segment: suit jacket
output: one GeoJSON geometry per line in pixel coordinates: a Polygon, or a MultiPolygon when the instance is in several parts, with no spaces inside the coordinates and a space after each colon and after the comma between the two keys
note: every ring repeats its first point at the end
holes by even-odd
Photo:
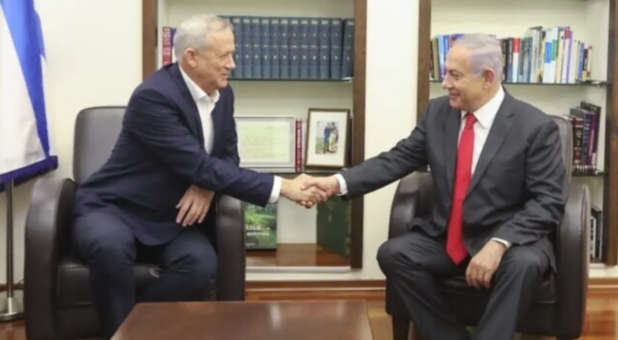
{"type": "Polygon", "coordinates": [[[124,116],[122,129],[111,155],[105,164],[78,187],[76,198],[75,215],[79,216],[95,209],[105,209],[117,215],[127,223],[141,242],[151,245],[164,243],[175,237],[183,228],[174,222],[177,212],[176,205],[191,184],[220,193],[224,193],[255,204],[264,205],[268,202],[273,183],[273,176],[239,168],[239,158],[237,150],[237,137],[233,115],[234,95],[230,86],[220,91],[220,98],[212,112],[214,136],[213,148],[210,154],[205,151],[203,132],[198,110],[181,75],[178,64],[174,63],[163,68],[144,81],[132,94],[124,116]]]}
{"type": "MultiPolygon", "coordinates": [[[[549,116],[530,105],[516,99],[505,92],[505,97],[498,111],[476,166],[463,206],[463,235],[467,250],[472,255],[478,252],[491,237],[497,237],[511,242],[513,246],[533,244],[547,254],[551,264],[555,268],[553,248],[548,236],[554,232],[562,218],[567,195],[567,176],[562,160],[558,127],[549,116]]],[[[400,141],[392,149],[341,173],[348,185],[348,195],[352,197],[374,190],[428,165],[432,171],[433,207],[430,219],[414,219],[410,227],[418,227],[431,236],[439,237],[445,234],[451,207],[461,115],[459,110],[451,108],[447,96],[430,101],[421,122],[412,132],[410,136],[400,141]]]]}

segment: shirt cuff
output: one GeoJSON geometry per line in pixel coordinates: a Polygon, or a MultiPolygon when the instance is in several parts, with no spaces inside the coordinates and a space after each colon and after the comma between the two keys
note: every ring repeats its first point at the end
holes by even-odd
{"type": "Polygon", "coordinates": [[[280,176],[274,176],[273,180],[273,184],[270,196],[268,203],[273,203],[277,202],[280,196],[280,194],[282,179],[280,176]]]}
{"type": "Polygon", "coordinates": [[[511,243],[503,239],[495,237],[492,237],[491,240],[496,241],[503,244],[508,249],[510,248],[511,244],[511,243]]]}
{"type": "Polygon", "coordinates": [[[339,193],[337,193],[338,196],[342,196],[347,194],[348,193],[347,184],[345,180],[341,174],[338,173],[334,175],[339,185],[339,193]]]}

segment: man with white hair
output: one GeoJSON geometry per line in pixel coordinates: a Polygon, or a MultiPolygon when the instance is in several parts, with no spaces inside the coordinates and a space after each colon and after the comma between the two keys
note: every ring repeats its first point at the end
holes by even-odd
{"type": "Polygon", "coordinates": [[[438,281],[446,277],[464,273],[469,286],[490,291],[490,297],[473,338],[485,340],[511,339],[519,316],[528,309],[534,288],[548,271],[555,268],[553,248],[549,238],[561,221],[567,194],[565,166],[562,161],[558,127],[549,116],[532,106],[511,96],[502,89],[502,55],[499,42],[491,36],[478,34],[463,35],[449,51],[446,60],[446,74],[442,84],[448,95],[430,101],[420,122],[410,135],[390,150],[336,175],[313,179],[307,183],[320,187],[329,195],[338,194],[355,197],[377,189],[429,164],[432,175],[433,209],[429,217],[411,221],[409,232],[385,242],[378,251],[378,262],[387,278],[388,292],[395,295],[389,301],[397,304],[387,306],[390,312],[409,317],[422,339],[470,339],[463,325],[457,322],[448,301],[439,290],[438,281]]]}
{"type": "Polygon", "coordinates": [[[228,21],[212,15],[198,15],[180,24],[175,37],[174,47],[178,62],[164,67],[145,80],[133,93],[126,110],[121,133],[108,161],[79,187],[76,198],[73,240],[78,256],[89,265],[91,285],[105,337],[110,338],[137,301],[171,301],[200,299],[206,286],[217,270],[216,254],[206,234],[212,233],[214,220],[210,207],[215,194],[227,194],[260,206],[277,201],[280,195],[309,207],[320,198],[320,191],[314,188],[302,190],[303,175],[291,180],[240,168],[237,147],[237,137],[233,115],[234,97],[227,78],[235,65],[233,57],[235,49],[232,27],[228,21]],[[140,296],[136,296],[132,266],[137,257],[146,257],[159,263],[162,269],[159,278],[142,290],[140,296]]]}

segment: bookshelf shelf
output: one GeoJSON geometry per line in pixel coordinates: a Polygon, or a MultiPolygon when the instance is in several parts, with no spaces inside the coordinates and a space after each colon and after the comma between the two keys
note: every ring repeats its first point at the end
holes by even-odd
{"type": "Polygon", "coordinates": [[[587,100],[601,107],[600,122],[599,159],[596,172],[574,172],[573,177],[588,184],[591,191],[592,203],[602,208],[604,243],[602,259],[607,266],[618,265],[618,209],[614,209],[618,202],[618,129],[618,87],[613,86],[618,80],[618,59],[615,48],[618,44],[618,34],[615,23],[618,12],[615,0],[562,1],[548,0],[544,7],[552,10],[540,10],[537,0],[521,1],[505,10],[502,2],[476,0],[463,2],[452,0],[419,0],[419,47],[417,99],[418,120],[429,99],[438,96],[439,81],[430,78],[431,52],[431,40],[435,35],[446,34],[480,32],[494,34],[499,38],[524,37],[528,29],[533,26],[554,27],[571,27],[575,39],[580,39],[593,46],[592,51],[590,81],[577,83],[538,83],[504,82],[505,87],[515,96],[531,103],[549,114],[569,115],[569,108],[587,100]],[[469,24],[461,26],[462,18],[469,24]]]}
{"type": "MultiPolygon", "coordinates": [[[[554,87],[579,87],[583,86],[604,88],[610,85],[604,81],[587,81],[589,82],[567,83],[543,83],[521,82],[504,82],[501,84],[508,85],[535,86],[554,87]]],[[[432,84],[441,84],[441,81],[432,79],[430,82],[432,84]]]]}
{"type": "Polygon", "coordinates": [[[264,79],[242,78],[229,78],[230,81],[254,82],[315,82],[338,83],[342,83],[353,84],[353,79],[264,79]]]}

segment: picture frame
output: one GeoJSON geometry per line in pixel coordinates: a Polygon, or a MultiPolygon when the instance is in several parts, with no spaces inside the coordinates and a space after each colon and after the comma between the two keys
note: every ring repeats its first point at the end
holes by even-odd
{"type": "Polygon", "coordinates": [[[238,141],[238,149],[241,167],[250,168],[260,171],[282,173],[294,171],[295,163],[295,144],[296,138],[295,133],[295,117],[291,116],[261,115],[236,115],[235,118],[238,141]]]}
{"type": "Polygon", "coordinates": [[[335,169],[342,168],[346,165],[348,145],[348,122],[350,111],[349,109],[332,109],[310,108],[308,115],[306,149],[305,166],[308,168],[328,168],[335,169]]]}

